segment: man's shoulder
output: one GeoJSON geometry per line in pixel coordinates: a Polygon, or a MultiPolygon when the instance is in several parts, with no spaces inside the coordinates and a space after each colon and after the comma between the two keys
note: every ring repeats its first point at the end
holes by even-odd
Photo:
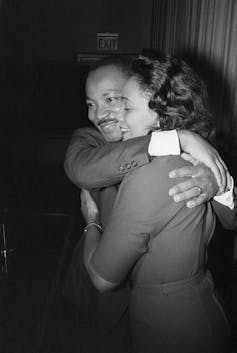
{"type": "Polygon", "coordinates": [[[74,141],[79,139],[82,140],[95,141],[99,143],[105,143],[105,140],[102,134],[96,129],[92,127],[85,127],[77,129],[73,132],[72,139],[74,141]]]}

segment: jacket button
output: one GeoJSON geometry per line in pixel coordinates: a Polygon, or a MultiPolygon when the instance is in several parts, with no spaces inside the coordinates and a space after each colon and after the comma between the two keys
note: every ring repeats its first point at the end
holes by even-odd
{"type": "Polygon", "coordinates": [[[118,169],[119,172],[124,172],[125,170],[126,169],[122,166],[121,165],[118,169]]]}
{"type": "Polygon", "coordinates": [[[136,161],[132,161],[131,164],[132,167],[136,167],[137,166],[137,162],[136,161]]]}
{"type": "Polygon", "coordinates": [[[131,165],[132,164],[128,163],[125,165],[126,169],[131,169],[131,165]]]}

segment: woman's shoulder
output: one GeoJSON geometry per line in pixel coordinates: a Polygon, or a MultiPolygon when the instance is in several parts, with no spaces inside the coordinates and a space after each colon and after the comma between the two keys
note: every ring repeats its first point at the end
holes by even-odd
{"type": "Polygon", "coordinates": [[[163,171],[171,170],[175,168],[182,168],[182,167],[190,165],[190,163],[185,160],[179,155],[167,155],[169,156],[164,156],[156,157],[152,158],[151,163],[150,161],[149,166],[151,169],[155,169],[163,171]]]}
{"type": "Polygon", "coordinates": [[[163,176],[168,174],[171,170],[184,167],[190,165],[190,163],[184,160],[181,156],[177,156],[169,155],[170,156],[155,157],[152,159],[150,163],[136,170],[137,174],[149,174],[153,175],[154,173],[163,176]]]}
{"type": "Polygon", "coordinates": [[[161,157],[155,158],[148,164],[138,168],[128,173],[124,178],[119,188],[115,205],[115,208],[123,199],[122,203],[126,209],[127,208],[126,204],[132,203],[136,209],[142,208],[142,212],[151,212],[163,209],[167,209],[168,205],[172,204],[175,210],[183,207],[183,203],[174,203],[172,198],[169,195],[170,188],[186,179],[182,178],[177,178],[173,179],[169,178],[169,172],[174,169],[187,165],[187,162],[180,157],[172,156],[168,156],[166,157],[161,157]]]}
{"type": "Polygon", "coordinates": [[[185,178],[173,179],[169,178],[169,172],[175,169],[189,165],[191,164],[184,160],[179,156],[162,156],[162,157],[154,157],[150,163],[136,169],[127,174],[122,184],[132,184],[135,189],[136,185],[141,190],[156,189],[157,191],[166,190],[170,188],[174,185],[187,179],[185,178]]]}

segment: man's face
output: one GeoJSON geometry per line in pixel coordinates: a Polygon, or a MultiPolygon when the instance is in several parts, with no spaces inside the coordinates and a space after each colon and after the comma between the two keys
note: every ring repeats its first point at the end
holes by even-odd
{"type": "Polygon", "coordinates": [[[100,131],[108,142],[114,142],[122,139],[122,131],[119,123],[122,122],[124,117],[124,113],[122,95],[122,89],[127,79],[121,69],[112,65],[101,67],[90,73],[86,82],[86,92],[88,111],[88,118],[100,131]]]}

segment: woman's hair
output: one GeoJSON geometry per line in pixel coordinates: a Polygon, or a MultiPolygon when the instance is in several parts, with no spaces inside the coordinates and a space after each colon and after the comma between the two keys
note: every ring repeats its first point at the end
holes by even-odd
{"type": "Polygon", "coordinates": [[[156,56],[140,56],[132,61],[130,77],[134,77],[143,91],[149,92],[151,96],[148,106],[158,114],[160,126],[161,130],[182,129],[191,130],[201,135],[206,138],[211,139],[214,132],[212,119],[210,114],[206,105],[207,95],[206,85],[199,76],[195,73],[193,69],[182,60],[174,56],[161,54],[156,54],[156,56]]]}

